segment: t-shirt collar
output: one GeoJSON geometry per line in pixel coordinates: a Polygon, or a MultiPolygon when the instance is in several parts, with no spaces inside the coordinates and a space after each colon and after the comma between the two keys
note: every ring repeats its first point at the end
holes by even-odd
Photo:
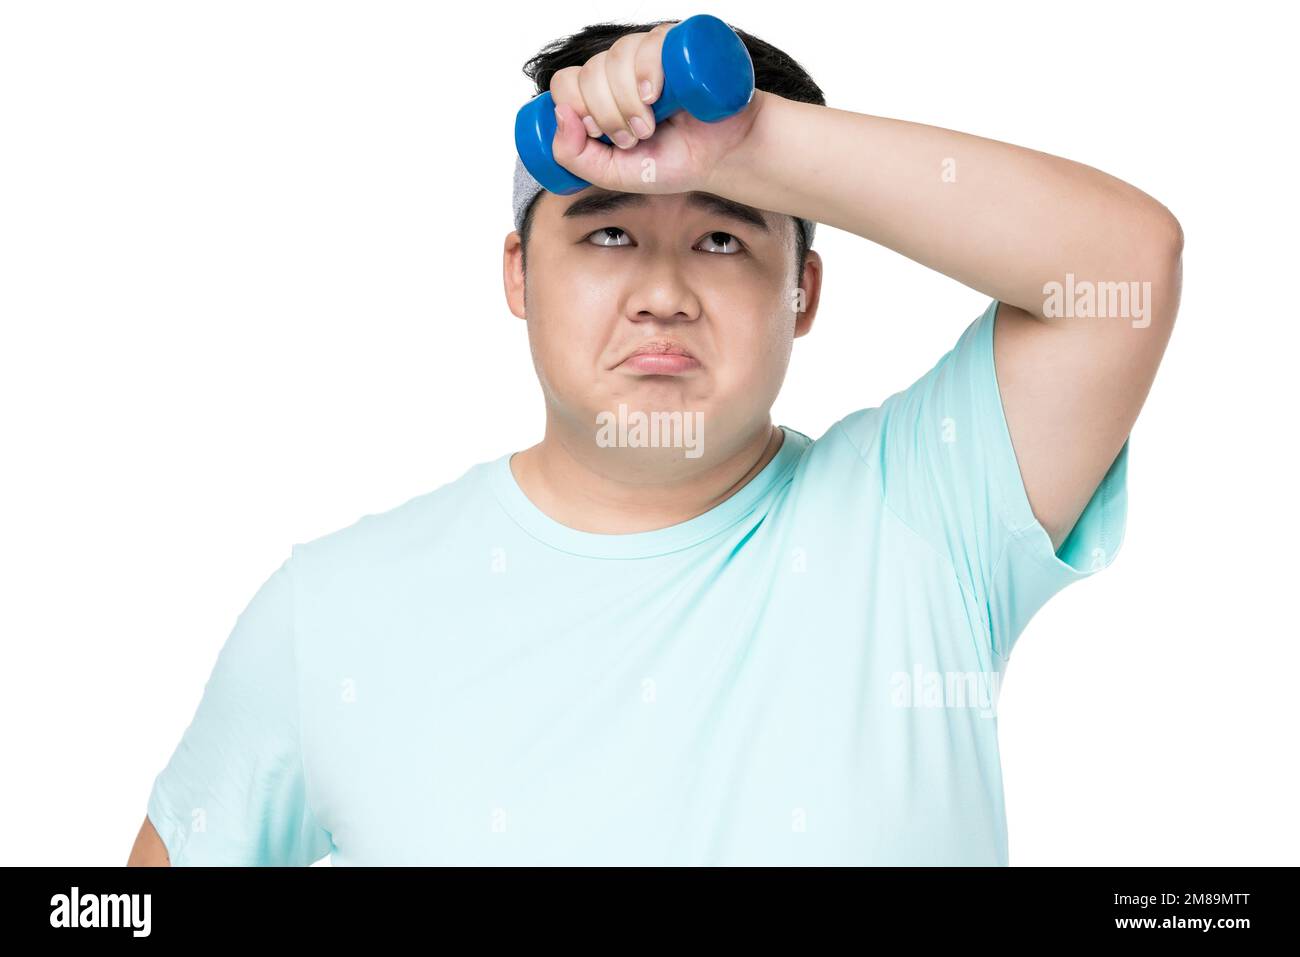
{"type": "Polygon", "coordinates": [[[768,495],[789,480],[794,468],[811,442],[807,436],[785,426],[780,426],[784,436],[777,453],[750,481],[727,499],[705,512],[686,521],[659,529],[623,534],[602,534],[574,529],[555,520],[538,508],[525,494],[515,478],[509,464],[514,453],[507,453],[489,464],[493,491],[502,508],[526,532],[543,543],[572,554],[606,559],[631,559],[657,556],[687,548],[706,540],[738,522],[763,503],[768,495]]]}

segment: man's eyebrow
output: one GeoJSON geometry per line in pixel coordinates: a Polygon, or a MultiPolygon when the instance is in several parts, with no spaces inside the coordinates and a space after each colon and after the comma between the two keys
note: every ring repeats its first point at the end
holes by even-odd
{"type": "MultiPolygon", "coordinates": [[[[623,208],[644,206],[648,198],[647,194],[610,191],[592,191],[583,195],[566,207],[561,216],[567,218],[606,214],[623,208]]],[[[686,194],[688,205],[744,223],[764,232],[771,232],[770,227],[765,216],[758,209],[707,192],[691,191],[686,194]]]]}

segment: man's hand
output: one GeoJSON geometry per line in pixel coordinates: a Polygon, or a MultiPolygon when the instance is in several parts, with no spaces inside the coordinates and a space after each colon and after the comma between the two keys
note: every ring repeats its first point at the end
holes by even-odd
{"type": "Polygon", "coordinates": [[[597,54],[580,67],[568,67],[554,73],[549,89],[556,106],[558,128],[551,148],[555,159],[563,167],[600,188],[622,192],[664,194],[705,190],[716,166],[745,141],[767,96],[758,90],[747,108],[717,123],[705,123],[680,110],[657,128],[652,109],[662,92],[664,79],[661,56],[664,36],[677,22],[668,22],[644,33],[628,34],[616,40],[609,50],[597,54]],[[607,134],[617,145],[609,146],[598,139],[607,134]]]}

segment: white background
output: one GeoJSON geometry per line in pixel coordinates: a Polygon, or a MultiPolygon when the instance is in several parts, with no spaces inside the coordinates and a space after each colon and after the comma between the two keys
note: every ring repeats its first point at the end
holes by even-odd
{"type": "MultiPolygon", "coordinates": [[[[1101,168],[1153,194],[1178,216],[1186,234],[1184,303],[1163,367],[1131,439],[1127,536],[1114,566],[1054,597],[1018,639],[998,708],[1012,864],[1300,864],[1295,818],[1299,635],[1292,539],[1296,531],[1296,187],[1294,29],[1273,4],[976,4],[714,3],[705,8],[623,3],[484,4],[223,2],[0,2],[0,498],[4,864],[123,864],[145,813],[149,790],[192,715],[219,648],[253,592],[299,543],[390,508],[540,438],[544,414],[522,322],[509,315],[502,291],[501,244],[509,231],[514,111],[533,94],[520,66],[546,42],[590,23],[713,14],[784,49],[811,72],[834,107],[958,129],[1055,153],[1101,168]]],[[[988,298],[863,239],[822,225],[815,240],[827,266],[817,326],[796,348],[773,419],[817,438],[837,419],[910,384],[948,350],[988,298]]]]}

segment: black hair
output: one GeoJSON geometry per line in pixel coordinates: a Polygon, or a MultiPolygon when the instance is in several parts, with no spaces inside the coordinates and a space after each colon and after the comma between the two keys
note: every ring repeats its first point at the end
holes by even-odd
{"type": "MultiPolygon", "coordinates": [[[[660,24],[675,21],[662,20],[641,24],[605,22],[590,25],[575,34],[550,42],[524,64],[523,71],[535,85],[535,95],[548,91],[555,72],[570,66],[581,66],[598,53],[608,50],[618,38],[626,34],[648,32],[660,24]]],[[[799,64],[783,51],[744,31],[728,24],[742,40],[753,62],[756,89],[791,100],[825,106],[823,91],[799,64]]],[[[528,206],[519,231],[521,239],[521,259],[526,271],[526,249],[533,221],[534,210],[539,193],[528,206]]],[[[794,231],[796,246],[796,278],[801,277],[809,249],[803,233],[796,222],[794,231]]]]}

